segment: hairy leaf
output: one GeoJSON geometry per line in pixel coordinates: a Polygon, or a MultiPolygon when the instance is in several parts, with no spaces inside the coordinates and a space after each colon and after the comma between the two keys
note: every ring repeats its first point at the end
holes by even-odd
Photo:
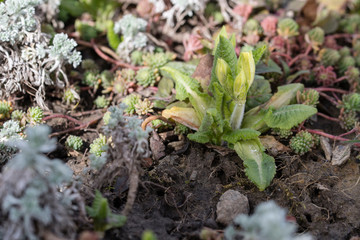
{"type": "Polygon", "coordinates": [[[233,46],[231,42],[226,38],[222,36],[221,35],[219,39],[219,43],[217,46],[214,57],[214,63],[212,71],[212,76],[211,81],[213,82],[216,77],[215,71],[218,58],[222,58],[229,66],[231,70],[233,78],[235,78],[235,73],[237,61],[237,57],[233,46]]]}
{"type": "Polygon", "coordinates": [[[170,118],[177,122],[182,124],[194,130],[198,130],[201,124],[201,123],[194,109],[193,108],[185,107],[179,107],[175,106],[169,109],[165,109],[162,113],[162,116],[169,119],[170,118]]]}
{"type": "Polygon", "coordinates": [[[267,113],[264,120],[267,125],[271,128],[290,129],[295,126],[299,124],[311,116],[317,113],[317,109],[313,107],[307,105],[299,104],[296,104],[292,105],[284,106],[277,110],[273,111],[272,110],[267,113]]]}
{"type": "Polygon", "coordinates": [[[255,79],[249,90],[247,94],[246,106],[246,110],[248,110],[258,106],[264,103],[270,99],[272,95],[271,92],[270,82],[258,76],[255,76],[255,79]]]}
{"type": "Polygon", "coordinates": [[[169,73],[174,80],[176,84],[176,98],[180,100],[184,100],[188,98],[195,110],[198,116],[201,121],[205,113],[209,106],[210,101],[210,97],[206,94],[200,92],[200,85],[198,81],[173,68],[164,66],[164,67],[160,68],[164,71],[169,73]]]}
{"type": "Polygon", "coordinates": [[[245,170],[246,174],[251,181],[262,191],[268,186],[269,186],[274,176],[276,171],[276,167],[274,158],[264,153],[264,149],[259,140],[260,139],[255,139],[251,140],[241,141],[234,145],[235,150],[239,156],[244,162],[245,170]]]}
{"type": "Polygon", "coordinates": [[[254,50],[252,51],[255,63],[256,64],[258,63],[266,50],[267,46],[265,45],[261,45],[263,46],[258,47],[254,50]]]}
{"type": "Polygon", "coordinates": [[[224,135],[222,138],[229,143],[233,143],[234,144],[239,141],[242,140],[247,140],[256,139],[261,134],[260,132],[253,129],[247,128],[242,128],[244,129],[240,129],[234,130],[224,135]]]}

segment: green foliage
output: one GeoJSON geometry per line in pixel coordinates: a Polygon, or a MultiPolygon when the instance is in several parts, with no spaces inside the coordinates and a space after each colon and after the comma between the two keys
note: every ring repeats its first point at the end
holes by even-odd
{"type": "Polygon", "coordinates": [[[72,135],[69,135],[67,138],[65,143],[67,147],[68,147],[74,150],[80,150],[83,144],[83,140],[80,137],[72,135]]]}
{"type": "Polygon", "coordinates": [[[353,93],[349,94],[344,94],[342,97],[342,102],[339,106],[343,108],[344,108],[345,112],[348,112],[352,111],[356,112],[360,112],[360,94],[358,93],[353,93]]]}
{"type": "Polygon", "coordinates": [[[70,16],[75,18],[80,16],[84,11],[84,10],[81,4],[78,0],[61,0],[61,2],[59,8],[59,19],[65,22],[70,18],[70,16]]]}
{"type": "Polygon", "coordinates": [[[133,93],[124,98],[122,101],[127,107],[124,111],[126,113],[130,115],[134,115],[132,114],[136,113],[136,107],[135,105],[139,103],[141,100],[141,99],[140,95],[136,94],[133,93]]]}
{"type": "Polygon", "coordinates": [[[136,113],[138,115],[146,115],[151,112],[153,112],[153,104],[149,99],[145,98],[144,100],[141,100],[136,103],[134,107],[135,107],[136,113]]]}
{"type": "Polygon", "coordinates": [[[75,22],[75,29],[80,35],[81,39],[88,41],[89,41],[92,39],[97,37],[98,33],[97,29],[93,26],[89,25],[88,23],[84,22],[79,19],[76,19],[75,22]]]}
{"type": "Polygon", "coordinates": [[[114,28],[114,22],[112,20],[108,20],[107,25],[107,39],[110,47],[114,50],[116,50],[121,42],[121,38],[115,33],[114,28]]]}
{"type": "Polygon", "coordinates": [[[360,30],[360,15],[358,14],[349,14],[351,15],[346,15],[345,18],[340,21],[340,29],[345,32],[351,34],[358,33],[360,30]]]}
{"type": "Polygon", "coordinates": [[[190,129],[184,125],[179,123],[177,123],[174,129],[174,133],[178,135],[182,134],[185,135],[189,133],[190,131],[190,129]]]}
{"type": "Polygon", "coordinates": [[[132,64],[137,65],[142,65],[143,63],[143,52],[138,50],[136,50],[132,52],[131,55],[131,60],[132,64]]]}
{"type": "Polygon", "coordinates": [[[340,60],[341,56],[339,52],[337,50],[328,48],[323,48],[319,53],[320,60],[322,64],[326,67],[331,66],[335,66],[336,63],[340,60]]]}
{"type": "Polygon", "coordinates": [[[174,54],[169,52],[163,53],[165,52],[160,52],[156,53],[148,53],[143,55],[142,57],[144,65],[154,69],[156,68],[160,68],[175,58],[177,56],[174,54]]]}
{"type": "Polygon", "coordinates": [[[145,230],[142,235],[141,240],[157,240],[157,238],[154,232],[150,230],[145,230]]]}
{"type": "Polygon", "coordinates": [[[24,112],[21,110],[14,110],[11,115],[11,119],[16,121],[20,122],[24,121],[22,120],[25,119],[25,112],[24,112]]]}
{"type": "Polygon", "coordinates": [[[42,123],[42,118],[44,117],[43,115],[43,111],[40,107],[36,106],[37,107],[30,107],[27,112],[27,122],[31,125],[36,125],[42,123]]]}
{"type": "Polygon", "coordinates": [[[289,18],[285,18],[283,19],[282,19],[278,22],[277,31],[279,35],[286,39],[290,38],[291,37],[296,36],[299,34],[298,30],[299,26],[298,25],[293,19],[289,18]]]}
{"type": "Polygon", "coordinates": [[[319,102],[319,92],[313,89],[308,89],[297,93],[297,102],[300,104],[308,105],[309,106],[316,107],[316,106],[319,102]]]}
{"type": "Polygon", "coordinates": [[[355,111],[346,111],[339,119],[341,120],[342,126],[345,130],[351,130],[357,125],[355,124],[359,122],[359,117],[358,119],[357,114],[355,111]]]}
{"type": "Polygon", "coordinates": [[[343,74],[349,69],[347,68],[354,67],[355,65],[355,59],[351,56],[346,56],[342,58],[341,58],[339,62],[338,67],[340,73],[343,74]]]}
{"type": "Polygon", "coordinates": [[[90,144],[90,153],[95,155],[95,156],[99,157],[103,154],[102,153],[106,152],[108,147],[107,142],[106,136],[105,136],[101,134],[100,133],[99,137],[94,140],[92,144],[90,144]]]}
{"type": "Polygon", "coordinates": [[[95,99],[94,104],[95,104],[97,108],[103,108],[107,107],[110,103],[110,101],[105,97],[107,96],[101,95],[103,96],[99,96],[95,99]]]}
{"type": "Polygon", "coordinates": [[[10,102],[3,100],[1,101],[0,102],[0,119],[2,119],[9,118],[12,111],[13,110],[11,102],[10,102]]]}
{"type": "Polygon", "coordinates": [[[262,104],[268,101],[271,97],[272,96],[271,89],[269,81],[266,80],[262,78],[255,76],[255,77],[254,81],[249,90],[247,94],[246,106],[246,110],[249,110],[262,104]]]}
{"type": "Polygon", "coordinates": [[[311,45],[315,50],[318,50],[320,46],[324,43],[324,36],[325,34],[323,29],[319,27],[315,27],[306,33],[305,38],[311,45]]]}
{"type": "Polygon", "coordinates": [[[63,97],[63,101],[64,101],[66,105],[74,104],[79,102],[80,100],[80,95],[78,93],[76,88],[68,87],[70,88],[65,89],[63,97]]]}
{"type": "Polygon", "coordinates": [[[308,118],[317,113],[317,109],[313,107],[301,104],[296,104],[292,105],[284,106],[276,110],[269,109],[269,110],[265,116],[264,120],[267,125],[271,128],[290,129],[295,126],[306,120],[308,118]]]}
{"type": "Polygon", "coordinates": [[[93,220],[94,227],[95,231],[100,232],[104,232],[112,228],[115,228],[120,227],[124,225],[126,221],[126,217],[122,215],[112,213],[107,200],[108,199],[104,198],[98,190],[96,190],[95,197],[93,203],[91,207],[86,207],[87,212],[89,215],[93,220]]]}
{"type": "Polygon", "coordinates": [[[108,21],[110,18],[111,20],[114,15],[115,11],[119,5],[118,1],[112,0],[79,0],[83,9],[90,14],[95,22],[95,27],[97,31],[101,32],[105,32],[107,28],[108,21]]]}
{"type": "Polygon", "coordinates": [[[342,47],[339,51],[340,56],[342,57],[351,56],[351,49],[349,47],[345,46],[346,47],[342,47]]]}
{"type": "Polygon", "coordinates": [[[154,86],[156,82],[157,78],[156,73],[154,69],[147,67],[143,67],[145,68],[142,68],[138,71],[137,72],[136,77],[135,77],[139,85],[143,86],[144,87],[150,86],[154,86]]]}
{"type": "Polygon", "coordinates": [[[290,146],[292,150],[296,153],[300,155],[302,155],[306,153],[312,149],[315,146],[317,142],[315,137],[310,133],[306,131],[299,131],[295,136],[291,138],[290,142],[290,146]]]}
{"type": "Polygon", "coordinates": [[[290,136],[292,135],[292,131],[290,129],[286,129],[274,128],[272,132],[277,135],[281,138],[285,138],[286,139],[290,136]]]}
{"type": "Polygon", "coordinates": [[[244,162],[245,172],[248,177],[260,190],[260,191],[264,190],[268,186],[269,186],[272,180],[275,175],[276,171],[275,161],[274,158],[264,153],[264,148],[258,139],[238,141],[234,146],[236,152],[244,162]]]}

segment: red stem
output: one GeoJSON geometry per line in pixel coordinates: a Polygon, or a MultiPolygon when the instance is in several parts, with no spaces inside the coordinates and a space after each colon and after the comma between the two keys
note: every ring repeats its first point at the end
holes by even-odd
{"type": "Polygon", "coordinates": [[[96,44],[94,40],[95,39],[91,39],[91,45],[92,47],[99,56],[106,61],[107,61],[115,65],[120,67],[129,68],[135,71],[139,70],[142,67],[137,67],[130,64],[125,63],[114,59],[108,56],[102,52],[96,44]]]}
{"type": "Polygon", "coordinates": [[[322,117],[331,121],[338,122],[339,122],[341,121],[337,118],[331,117],[319,112],[318,111],[317,115],[322,117]]]}
{"type": "Polygon", "coordinates": [[[295,62],[304,57],[307,57],[310,52],[312,48],[311,45],[308,45],[307,49],[306,49],[305,53],[301,54],[298,55],[289,62],[288,66],[291,67],[295,62]]]}
{"type": "Polygon", "coordinates": [[[319,92],[336,92],[344,94],[347,94],[348,92],[348,91],[340,89],[325,87],[317,87],[319,88],[315,88],[313,89],[319,92]]]}
{"type": "Polygon", "coordinates": [[[62,114],[54,114],[43,118],[42,121],[46,121],[54,118],[64,118],[68,120],[73,122],[78,125],[82,125],[83,123],[80,121],[76,119],[66,115],[62,114]]]}
{"type": "Polygon", "coordinates": [[[338,104],[339,103],[335,101],[337,100],[335,100],[331,97],[324,93],[320,92],[319,91],[319,95],[325,98],[329,101],[334,105],[337,106],[338,104]]]}
{"type": "Polygon", "coordinates": [[[335,80],[333,83],[337,83],[341,81],[345,80],[349,77],[345,76],[342,76],[344,77],[341,77],[335,80]]]}
{"type": "MultiPolygon", "coordinates": [[[[305,126],[303,129],[310,133],[320,135],[326,137],[330,139],[333,139],[335,141],[339,140],[342,141],[350,141],[350,139],[343,138],[339,136],[335,136],[327,133],[322,132],[322,131],[310,129],[306,129],[305,126]]],[[[359,147],[360,145],[360,144],[357,143],[353,144],[359,147]]]]}

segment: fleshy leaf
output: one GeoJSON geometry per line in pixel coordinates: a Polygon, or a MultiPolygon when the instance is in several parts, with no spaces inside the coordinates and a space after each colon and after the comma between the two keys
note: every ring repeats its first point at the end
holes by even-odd
{"type": "Polygon", "coordinates": [[[247,128],[243,128],[245,129],[238,129],[234,130],[229,133],[228,133],[223,136],[223,140],[227,141],[229,143],[235,143],[241,140],[247,140],[256,139],[261,134],[260,132],[253,129],[247,128]]]}
{"type": "Polygon", "coordinates": [[[119,43],[120,45],[121,40],[119,36],[119,35],[114,32],[114,22],[110,20],[109,20],[107,24],[107,39],[109,43],[109,45],[112,49],[116,51],[116,48],[117,50],[119,43]]]}
{"type": "Polygon", "coordinates": [[[313,107],[307,105],[299,104],[296,104],[292,105],[284,106],[277,110],[268,112],[265,117],[265,123],[271,128],[290,129],[295,126],[299,124],[311,116],[317,113],[317,109],[313,107]]]}
{"type": "Polygon", "coordinates": [[[194,130],[198,130],[201,124],[201,123],[194,109],[193,108],[179,107],[175,106],[169,109],[165,109],[162,113],[162,116],[169,119],[170,118],[177,122],[182,124],[194,130]]]}
{"type": "Polygon", "coordinates": [[[276,171],[276,167],[274,158],[264,153],[264,148],[260,143],[259,139],[254,139],[252,140],[240,141],[233,146],[235,150],[239,156],[244,162],[245,172],[249,179],[258,187],[261,192],[268,186],[269,186],[274,176],[276,171]]]}

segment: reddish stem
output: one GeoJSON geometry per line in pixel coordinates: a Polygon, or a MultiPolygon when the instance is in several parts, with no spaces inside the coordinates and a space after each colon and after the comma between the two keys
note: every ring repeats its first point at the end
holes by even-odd
{"type": "MultiPolygon", "coordinates": [[[[339,136],[335,136],[318,130],[308,129],[307,129],[304,127],[303,129],[310,133],[320,135],[326,137],[330,139],[333,139],[335,141],[339,140],[342,141],[350,141],[350,139],[343,138],[339,136]]],[[[359,147],[360,145],[360,144],[357,143],[353,144],[359,147]]]]}
{"type": "Polygon", "coordinates": [[[331,121],[338,122],[339,122],[341,121],[337,118],[331,117],[319,112],[318,111],[317,115],[322,117],[331,121]]]}
{"type": "Polygon", "coordinates": [[[73,122],[78,125],[82,125],[83,123],[80,121],[76,119],[66,115],[62,114],[54,114],[43,118],[42,121],[46,121],[54,118],[64,118],[68,120],[73,122]]]}
{"type": "Polygon", "coordinates": [[[334,105],[337,106],[338,104],[338,102],[331,97],[324,93],[320,92],[319,91],[319,95],[325,98],[329,101],[334,105]]]}
{"type": "Polygon", "coordinates": [[[340,135],[339,136],[339,137],[343,137],[344,136],[349,135],[358,131],[358,129],[357,128],[353,128],[353,129],[347,132],[340,135]]]}
{"type": "Polygon", "coordinates": [[[272,52],[271,55],[278,55],[286,58],[290,60],[292,59],[291,56],[288,55],[284,53],[278,52],[272,52]]]}
{"type": "Polygon", "coordinates": [[[310,52],[312,48],[311,45],[308,45],[307,49],[306,49],[305,53],[301,54],[298,55],[289,62],[288,66],[290,67],[297,61],[302,58],[307,57],[310,52]]]}
{"type": "Polygon", "coordinates": [[[317,87],[319,88],[315,88],[313,89],[319,92],[336,92],[344,94],[347,94],[348,92],[348,91],[340,89],[325,87],[317,87]]]}
{"type": "Polygon", "coordinates": [[[139,70],[141,68],[139,67],[133,66],[133,65],[122,62],[114,59],[108,56],[101,51],[95,42],[93,38],[91,41],[91,45],[92,47],[98,55],[106,61],[107,61],[115,65],[120,67],[129,68],[135,71],[139,70]]]}
{"type": "Polygon", "coordinates": [[[82,123],[82,124],[76,127],[69,129],[68,129],[61,131],[50,134],[50,137],[58,136],[61,135],[71,132],[87,128],[89,126],[97,122],[101,119],[102,119],[103,116],[99,116],[101,117],[97,117],[97,118],[86,123],[82,123]]]}
{"type": "Polygon", "coordinates": [[[343,76],[339,78],[334,81],[333,83],[337,83],[341,81],[345,80],[349,77],[345,76],[343,76]]]}

